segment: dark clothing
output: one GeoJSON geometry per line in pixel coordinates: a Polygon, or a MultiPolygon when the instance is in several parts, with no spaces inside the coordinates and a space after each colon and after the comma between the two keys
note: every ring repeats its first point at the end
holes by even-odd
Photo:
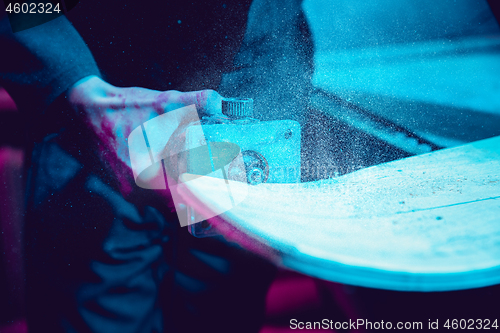
{"type": "Polygon", "coordinates": [[[250,0],[238,1],[149,1],[87,0],[80,3],[78,7],[68,13],[68,17],[87,44],[95,58],[106,81],[118,86],[138,86],[152,89],[189,91],[203,89],[217,89],[222,73],[232,68],[234,58],[244,35],[250,0]]]}
{"type": "Polygon", "coordinates": [[[289,0],[287,1],[253,1],[248,17],[247,28],[241,48],[235,58],[235,65],[233,70],[223,75],[218,91],[224,96],[247,97],[254,97],[256,116],[262,120],[293,119],[304,125],[307,121],[306,111],[309,106],[309,94],[312,88],[311,83],[313,72],[313,45],[310,31],[301,7],[302,0],[289,0]]]}
{"type": "Polygon", "coordinates": [[[118,86],[140,86],[161,90],[175,89],[183,91],[220,87],[222,94],[255,98],[257,114],[261,119],[299,118],[307,96],[312,62],[308,32],[298,0],[279,1],[256,0],[251,5],[247,2],[208,2],[171,4],[155,1],[83,1],[67,15],[82,36],[83,41],[64,17],[12,35],[5,20],[1,25],[0,46],[3,51],[0,66],[0,85],[6,88],[30,123],[34,148],[28,177],[26,231],[26,252],[28,295],[28,323],[32,332],[257,332],[262,322],[266,290],[274,275],[274,266],[220,238],[196,239],[180,226],[176,215],[153,192],[136,187],[125,197],[121,195],[112,165],[99,159],[92,135],[65,103],[64,92],[79,79],[95,74],[118,86]],[[99,65],[100,72],[93,61],[92,54],[99,65]],[[244,44],[236,57],[242,39],[244,44]]]}
{"type": "Polygon", "coordinates": [[[169,211],[152,192],[136,187],[126,199],[105,181],[106,177],[95,173],[95,168],[82,165],[78,157],[67,152],[74,150],[67,146],[75,141],[70,134],[63,133],[49,137],[35,148],[30,182],[31,186],[28,190],[30,211],[26,222],[28,291],[28,314],[30,332],[199,332],[207,330],[211,332],[257,332],[263,317],[265,294],[274,272],[272,265],[219,239],[197,239],[188,234],[186,228],[180,228],[175,213],[169,211]]]}
{"type": "Polygon", "coordinates": [[[42,112],[59,96],[80,79],[89,75],[99,75],[99,71],[90,52],[81,38],[64,17],[59,18],[34,28],[13,34],[6,16],[0,22],[0,44],[1,48],[0,69],[0,85],[6,89],[18,106],[19,110],[33,114],[37,112],[42,112]]]}

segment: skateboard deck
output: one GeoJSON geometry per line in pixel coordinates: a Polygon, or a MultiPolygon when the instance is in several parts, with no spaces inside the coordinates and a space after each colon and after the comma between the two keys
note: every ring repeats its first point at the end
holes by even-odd
{"type": "MultiPolygon", "coordinates": [[[[364,169],[334,179],[298,184],[262,184],[255,186],[230,181],[233,196],[241,192],[244,199],[218,217],[255,242],[277,253],[277,262],[285,267],[313,276],[331,281],[367,287],[406,291],[444,291],[481,287],[500,283],[500,136],[452,148],[412,157],[364,169]]],[[[218,193],[227,188],[226,180],[202,176],[185,175],[178,192],[197,210],[217,212],[221,211],[218,193]]]]}

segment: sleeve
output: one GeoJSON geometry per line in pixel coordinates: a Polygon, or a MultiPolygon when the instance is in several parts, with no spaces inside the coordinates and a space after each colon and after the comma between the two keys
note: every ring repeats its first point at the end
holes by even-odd
{"type": "Polygon", "coordinates": [[[44,112],[51,103],[80,79],[90,75],[100,75],[98,68],[88,48],[80,36],[68,20],[63,16],[38,26],[18,32],[13,33],[6,15],[0,14],[0,85],[6,89],[16,103],[19,109],[40,112],[44,112]]]}
{"type": "Polygon", "coordinates": [[[302,7],[302,0],[281,0],[279,7],[274,0],[253,0],[249,11],[244,38],[239,51],[234,60],[234,70],[224,73],[218,91],[224,96],[254,98],[254,117],[263,120],[274,120],[289,119],[297,121],[304,126],[308,118],[307,111],[310,105],[309,96],[313,88],[311,81],[314,70],[314,45],[308,23],[302,7]]]}

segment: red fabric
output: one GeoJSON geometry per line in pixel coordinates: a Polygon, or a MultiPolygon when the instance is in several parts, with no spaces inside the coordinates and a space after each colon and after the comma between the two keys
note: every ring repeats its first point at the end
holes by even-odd
{"type": "Polygon", "coordinates": [[[13,111],[17,109],[15,103],[4,89],[0,87],[0,111],[13,111]]]}
{"type": "Polygon", "coordinates": [[[12,322],[14,323],[9,323],[2,326],[0,326],[0,333],[27,333],[28,331],[26,322],[23,318],[19,320],[12,322]]]}
{"type": "MultiPolygon", "coordinates": [[[[294,329],[290,327],[290,320],[295,319],[300,322],[310,322],[319,321],[326,319],[337,321],[355,320],[360,318],[357,308],[349,294],[349,288],[341,284],[321,280],[297,273],[285,270],[280,270],[276,278],[272,284],[268,292],[266,302],[266,322],[259,333],[289,333],[297,331],[297,328],[294,329]],[[333,309],[331,303],[335,304],[333,309]]],[[[332,329],[312,329],[307,332],[337,332],[332,329]]],[[[355,330],[351,332],[361,332],[355,330]]]]}

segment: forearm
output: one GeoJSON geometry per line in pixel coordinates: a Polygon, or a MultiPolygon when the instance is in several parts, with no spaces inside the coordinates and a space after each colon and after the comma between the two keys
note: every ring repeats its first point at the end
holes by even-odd
{"type": "Polygon", "coordinates": [[[31,110],[42,112],[60,95],[66,91],[76,82],[84,77],[92,75],[101,75],[90,52],[77,32],[64,16],[36,27],[13,34],[6,16],[0,22],[0,47],[2,51],[2,59],[0,63],[0,83],[10,94],[20,109],[31,110]]]}

